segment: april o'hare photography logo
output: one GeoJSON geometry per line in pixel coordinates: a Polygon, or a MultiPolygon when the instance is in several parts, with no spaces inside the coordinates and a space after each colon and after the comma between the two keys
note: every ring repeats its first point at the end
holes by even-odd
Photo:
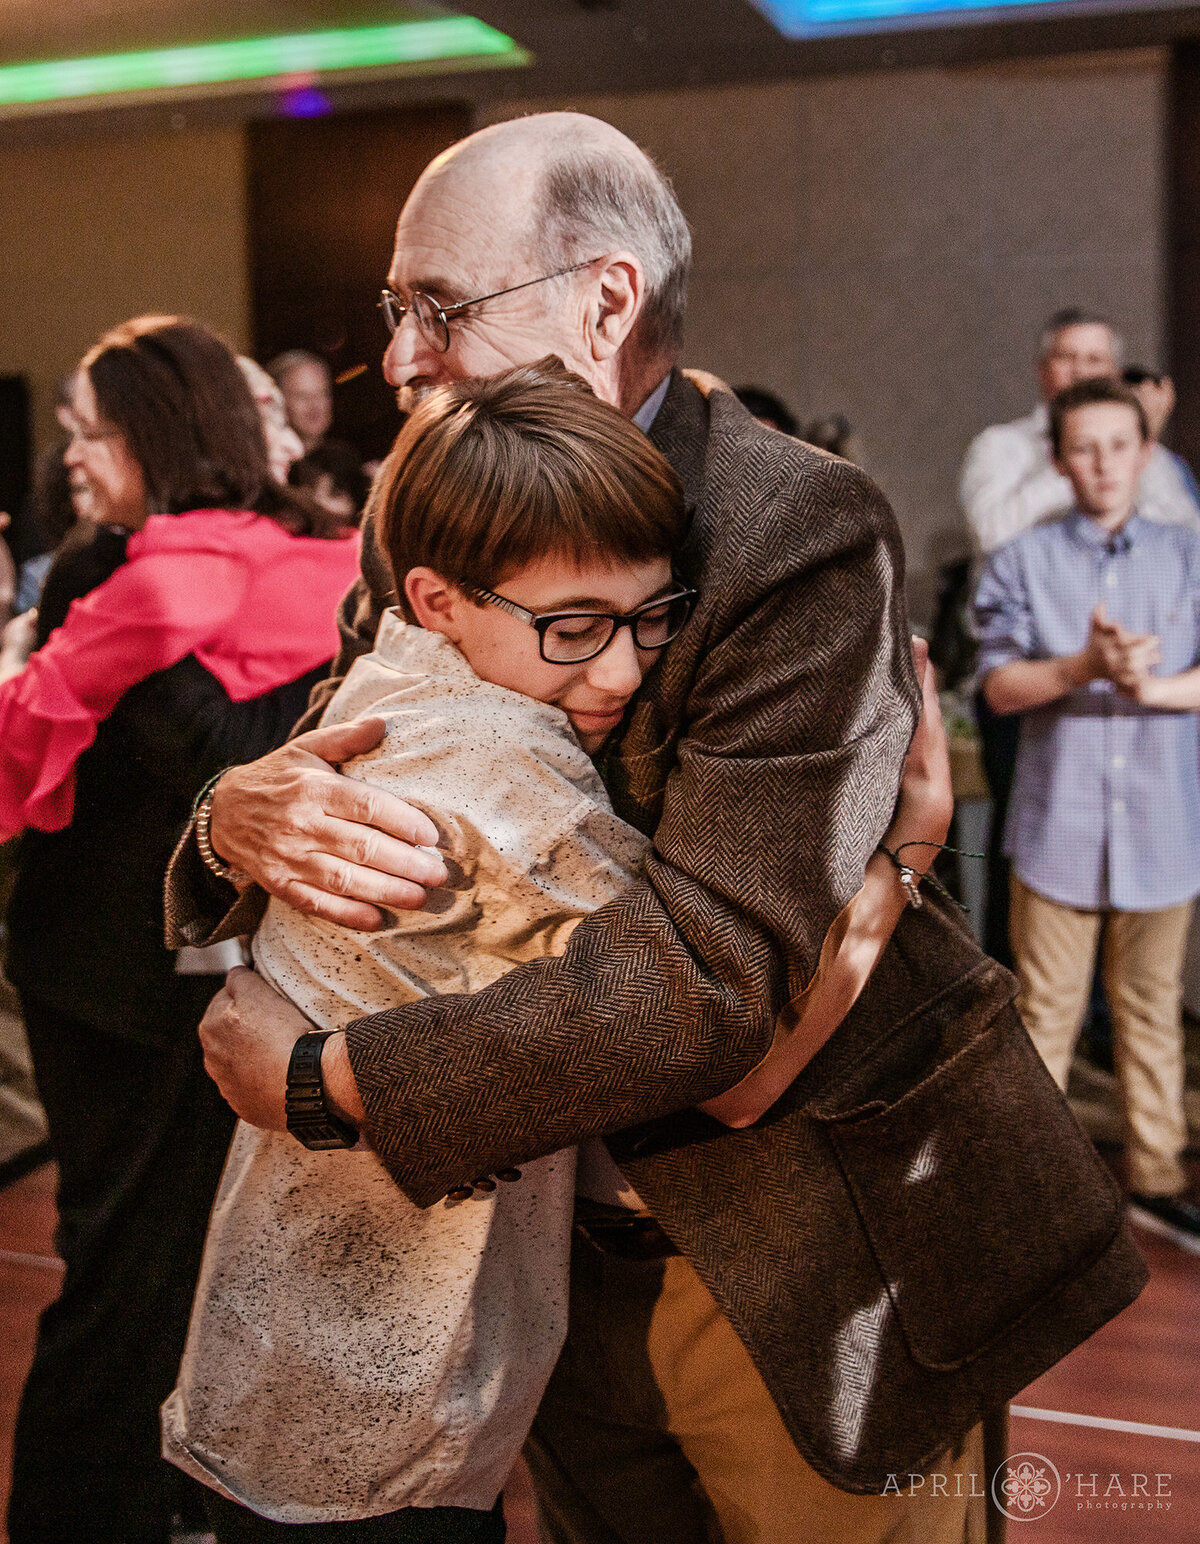
{"type": "Polygon", "coordinates": [[[1010,1520],[1022,1522],[1034,1521],[1046,1516],[1058,1501],[1062,1488],[1060,1476],[1054,1464],[1042,1454],[1027,1452],[1013,1455],[999,1465],[992,1478],[992,1496],[997,1507],[1010,1520]]]}

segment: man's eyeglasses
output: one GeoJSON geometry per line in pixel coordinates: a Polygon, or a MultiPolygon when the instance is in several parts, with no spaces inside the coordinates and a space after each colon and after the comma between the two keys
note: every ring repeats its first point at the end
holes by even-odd
{"type": "Polygon", "coordinates": [[[627,614],[574,610],[535,613],[496,593],[479,586],[464,586],[465,593],[495,606],[537,629],[541,658],[551,664],[579,664],[596,658],[609,646],[621,628],[629,626],[636,648],[646,652],[661,651],[680,633],[693,611],[698,595],[695,589],[683,589],[649,601],[627,614]]]}
{"type": "Polygon", "coordinates": [[[421,335],[428,344],[438,352],[447,352],[450,345],[449,319],[483,302],[522,290],[581,270],[600,260],[596,258],[580,262],[554,272],[478,297],[443,306],[424,291],[415,291],[407,305],[390,289],[383,289],[378,304],[390,337],[395,335],[407,315],[411,314],[421,335]]]}

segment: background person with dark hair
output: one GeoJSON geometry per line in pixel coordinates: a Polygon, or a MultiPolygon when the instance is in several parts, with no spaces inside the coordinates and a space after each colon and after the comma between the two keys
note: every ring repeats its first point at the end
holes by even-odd
{"type": "Polygon", "coordinates": [[[751,414],[761,423],[788,435],[797,436],[799,427],[797,420],[792,412],[776,394],[764,388],[751,385],[736,387],[734,393],[751,414]]]}
{"type": "Polygon", "coordinates": [[[302,488],[335,519],[347,527],[358,527],[370,490],[370,481],[365,473],[359,456],[350,446],[338,441],[325,441],[292,464],[287,478],[291,486],[302,488]]]}
{"type": "Polygon", "coordinates": [[[59,1174],[59,1250],[67,1266],[61,1296],[44,1314],[17,1424],[9,1531],[13,1544],[163,1544],[179,1480],[158,1455],[158,1406],[171,1387],[184,1337],[206,1220],[233,1120],[204,1071],[193,1032],[214,985],[210,974],[181,974],[162,941],[161,876],[193,798],[207,776],[279,743],[337,643],[328,612],[356,569],[358,541],[322,541],[299,532],[325,517],[271,480],[259,414],[232,354],[199,323],[160,317],[131,322],[107,334],[86,356],[77,377],[67,464],[87,485],[104,548],[70,548],[51,572],[37,617],[38,650],[0,689],[0,834],[25,829],[10,914],[8,973],[19,993],[59,1174]]]}
{"type": "Polygon", "coordinates": [[[1182,455],[1161,445],[1163,435],[1175,407],[1177,398],[1174,382],[1169,375],[1138,365],[1128,365],[1121,372],[1121,380],[1129,386],[1141,403],[1146,416],[1151,439],[1157,441],[1174,463],[1194,502],[1200,507],[1200,487],[1190,465],[1182,455]]]}

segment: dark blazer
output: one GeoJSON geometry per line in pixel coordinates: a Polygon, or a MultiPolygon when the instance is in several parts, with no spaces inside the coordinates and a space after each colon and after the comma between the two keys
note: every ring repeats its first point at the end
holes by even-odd
{"type": "MultiPolygon", "coordinates": [[[[707,1283],[752,1353],[799,1447],[819,1471],[845,1489],[880,1490],[889,1473],[919,1468],[1137,1295],[1144,1268],[1121,1231],[1119,1201],[1011,1010],[1011,979],[981,955],[966,931],[937,904],[907,915],[858,1007],[787,1096],[752,1129],[730,1132],[689,1109],[739,1080],[765,1053],[780,1007],[810,979],[830,923],[861,884],[864,865],[889,822],[919,703],[903,602],[901,541],[887,503],[860,470],[758,425],[731,395],[676,375],[650,435],[680,474],[694,518],[678,567],[702,592],[694,617],[648,677],[601,763],[617,811],[655,839],[644,881],[579,925],[564,956],[517,968],[478,995],[430,998],[350,1024],[347,1044],[373,1142],[399,1187],[422,1206],[435,1203],[451,1186],[601,1133],[626,1173],[707,1283]]],[[[335,676],[370,642],[389,580],[375,551],[345,606],[346,646],[335,676]]],[[[181,938],[209,936],[195,852],[181,848],[170,903],[181,938]]],[[[246,924],[252,901],[223,930],[246,924]]]]}

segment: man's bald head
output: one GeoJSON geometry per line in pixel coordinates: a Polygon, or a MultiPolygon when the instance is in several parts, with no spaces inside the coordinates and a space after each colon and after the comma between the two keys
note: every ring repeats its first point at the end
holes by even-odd
{"type": "Polygon", "coordinates": [[[485,127],[456,144],[433,161],[414,190],[414,200],[451,195],[467,199],[509,227],[530,263],[549,272],[617,250],[628,250],[641,261],[647,286],[635,340],[645,356],[674,360],[680,349],[691,253],[690,232],[667,179],[643,150],[609,123],[580,113],[556,112],[531,115],[485,127]]]}

